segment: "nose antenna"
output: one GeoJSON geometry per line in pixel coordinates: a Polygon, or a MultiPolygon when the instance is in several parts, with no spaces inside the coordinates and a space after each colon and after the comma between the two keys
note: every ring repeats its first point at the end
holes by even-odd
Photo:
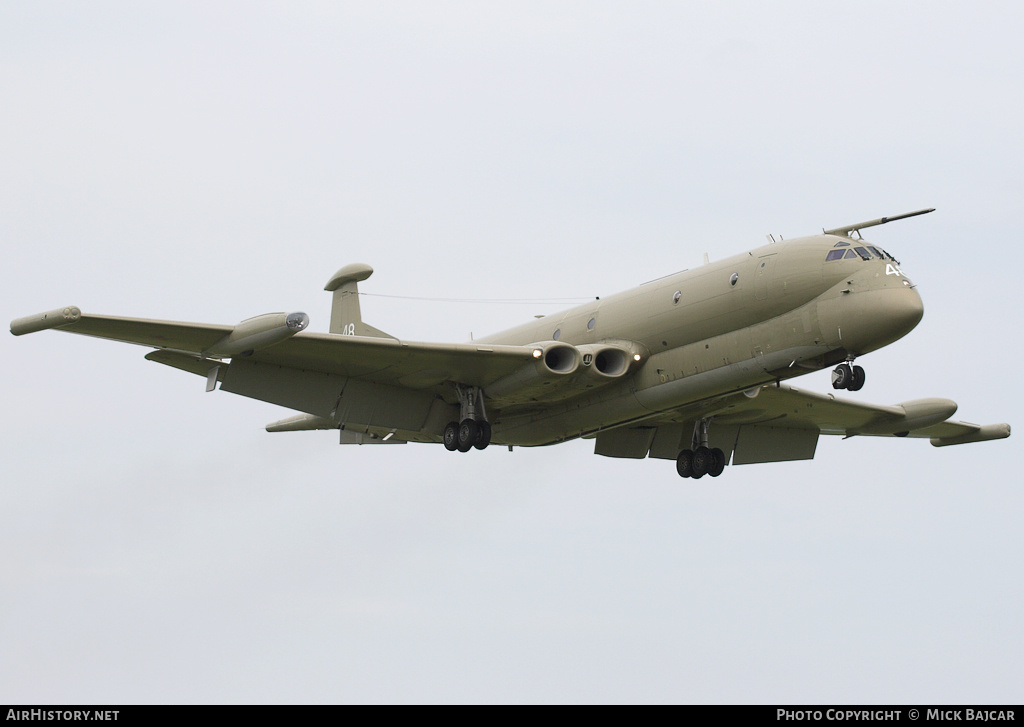
{"type": "Polygon", "coordinates": [[[828,230],[823,230],[823,234],[830,235],[839,235],[852,237],[852,233],[857,233],[857,237],[860,238],[860,230],[866,228],[886,224],[886,223],[909,218],[933,212],[936,208],[929,208],[894,216],[886,217],[828,230]]]}

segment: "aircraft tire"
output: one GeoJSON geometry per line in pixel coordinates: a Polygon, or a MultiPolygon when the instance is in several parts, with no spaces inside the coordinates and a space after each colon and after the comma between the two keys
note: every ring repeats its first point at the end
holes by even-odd
{"type": "Polygon", "coordinates": [[[719,448],[715,448],[710,451],[713,456],[713,463],[709,469],[708,474],[713,477],[718,477],[723,473],[726,465],[726,460],[725,453],[719,448]]]}
{"type": "Polygon", "coordinates": [[[692,476],[692,460],[693,454],[692,450],[686,449],[679,453],[676,460],[676,469],[680,477],[689,478],[692,476]]]}
{"type": "Polygon", "coordinates": [[[492,431],[490,424],[486,421],[477,421],[478,433],[473,446],[480,451],[484,449],[490,444],[492,431]]]}
{"type": "Polygon", "coordinates": [[[472,419],[466,418],[461,423],[458,428],[458,438],[457,449],[461,452],[465,453],[472,449],[477,439],[479,429],[476,422],[472,419]]]}
{"type": "Polygon", "coordinates": [[[694,452],[692,460],[693,466],[693,471],[691,476],[695,479],[699,479],[709,472],[715,461],[715,459],[710,449],[704,446],[700,446],[694,452]]]}
{"type": "Polygon", "coordinates": [[[443,439],[444,447],[449,451],[454,451],[458,448],[459,426],[458,422],[451,422],[444,428],[443,439]]]}
{"type": "Polygon", "coordinates": [[[847,388],[851,391],[858,391],[863,388],[866,378],[866,374],[863,368],[859,366],[852,366],[852,376],[847,388]]]}
{"type": "Polygon", "coordinates": [[[836,367],[832,374],[832,384],[834,389],[848,389],[853,378],[853,372],[849,364],[844,363],[836,367]]]}

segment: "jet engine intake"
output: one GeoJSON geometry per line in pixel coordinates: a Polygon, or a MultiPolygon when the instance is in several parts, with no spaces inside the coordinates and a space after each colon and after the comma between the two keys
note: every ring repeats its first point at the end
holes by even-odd
{"type": "Polygon", "coordinates": [[[232,331],[203,352],[203,356],[228,357],[262,349],[284,341],[307,327],[310,321],[306,313],[299,312],[291,313],[270,313],[244,320],[235,326],[232,331]]]}
{"type": "Polygon", "coordinates": [[[545,369],[552,373],[564,375],[573,373],[578,368],[581,357],[577,349],[568,344],[553,342],[538,344],[532,344],[535,350],[535,357],[538,350],[542,352],[542,358],[545,369]]]}
{"type": "Polygon", "coordinates": [[[578,347],[584,366],[584,373],[591,377],[595,377],[599,379],[613,379],[625,375],[629,370],[631,364],[634,360],[632,351],[628,351],[622,348],[605,344],[587,344],[578,347]]]}
{"type": "Polygon", "coordinates": [[[528,399],[537,393],[567,379],[579,369],[581,362],[581,354],[574,346],[554,341],[546,341],[528,345],[533,349],[533,362],[485,387],[485,395],[491,399],[528,399]]]}

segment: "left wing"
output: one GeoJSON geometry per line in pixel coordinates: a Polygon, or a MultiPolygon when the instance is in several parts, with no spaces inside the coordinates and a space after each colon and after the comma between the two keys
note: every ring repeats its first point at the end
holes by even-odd
{"type": "Polygon", "coordinates": [[[89,336],[184,352],[199,353],[211,347],[233,331],[233,326],[139,319],[108,316],[84,315],[77,306],[68,306],[59,309],[11,321],[10,327],[11,333],[17,336],[48,329],[57,329],[89,336]]]}
{"type": "Polygon", "coordinates": [[[435,440],[448,420],[459,416],[457,392],[471,386],[501,392],[496,407],[528,403],[542,391],[567,388],[580,363],[580,351],[565,343],[550,341],[522,346],[475,343],[453,344],[410,342],[389,338],[303,332],[310,319],[303,313],[278,313],[262,315],[230,326],[82,314],[78,307],[69,307],[12,321],[11,332],[17,335],[52,329],[157,348],[145,358],[207,378],[208,391],[220,380],[222,390],[298,410],[312,416],[289,419],[271,426],[272,431],[359,425],[367,433],[372,426],[408,437],[424,436],[435,440]]]}
{"type": "Polygon", "coordinates": [[[309,320],[302,314],[269,314],[244,321],[236,326],[156,320],[82,314],[76,306],[15,320],[11,324],[11,333],[20,335],[50,328],[67,332],[157,348],[147,358],[186,370],[205,374],[210,367],[228,358],[238,358],[247,362],[356,379],[368,382],[417,389],[430,389],[446,381],[482,387],[518,371],[542,357],[534,352],[543,350],[543,346],[517,346],[486,344],[448,344],[409,342],[395,339],[301,332],[309,320]],[[288,315],[305,317],[296,330],[288,329],[288,315]]]}

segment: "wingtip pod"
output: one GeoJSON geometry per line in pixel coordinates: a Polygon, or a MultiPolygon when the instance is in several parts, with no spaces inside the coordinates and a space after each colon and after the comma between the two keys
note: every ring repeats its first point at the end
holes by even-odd
{"type": "Polygon", "coordinates": [[[17,336],[72,324],[79,320],[81,316],[81,310],[75,306],[67,306],[63,308],[17,319],[10,323],[10,330],[13,335],[17,336]]]}
{"type": "Polygon", "coordinates": [[[940,438],[931,438],[930,442],[933,446],[938,447],[994,440],[998,439],[1009,438],[1011,431],[1010,424],[1004,423],[981,426],[973,432],[959,436],[940,438]]]}

